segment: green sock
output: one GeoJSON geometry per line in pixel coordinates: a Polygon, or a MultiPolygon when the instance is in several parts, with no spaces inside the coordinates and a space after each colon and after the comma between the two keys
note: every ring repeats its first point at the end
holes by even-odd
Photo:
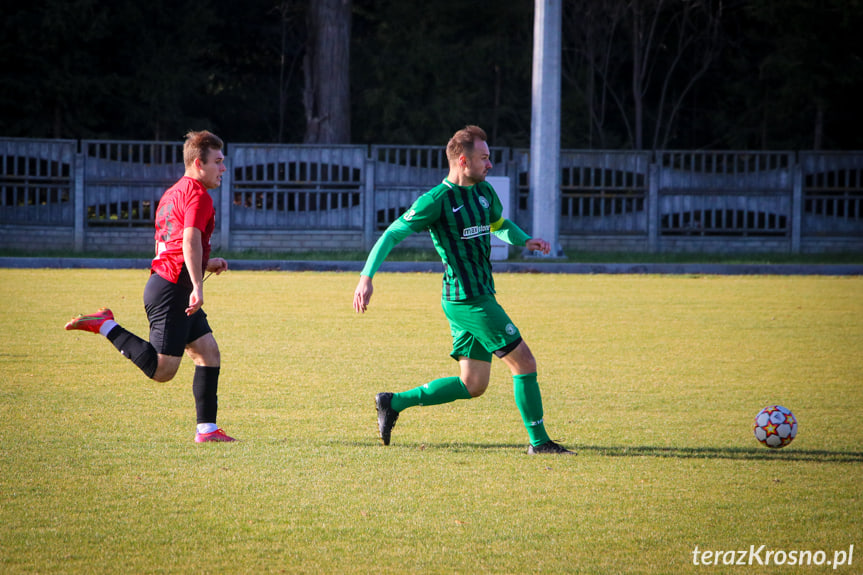
{"type": "Polygon", "coordinates": [[[550,440],[544,427],[542,401],[536,372],[528,374],[513,375],[515,402],[520,412],[532,445],[537,446],[550,440]]]}
{"type": "Polygon", "coordinates": [[[470,399],[471,395],[458,376],[438,379],[404,392],[394,394],[391,401],[391,408],[399,412],[409,407],[435,405],[452,402],[459,399],[470,399]]]}

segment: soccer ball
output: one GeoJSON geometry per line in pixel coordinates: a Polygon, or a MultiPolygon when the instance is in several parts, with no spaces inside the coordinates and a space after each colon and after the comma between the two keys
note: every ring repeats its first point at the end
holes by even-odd
{"type": "Polygon", "coordinates": [[[780,448],[789,444],[796,436],[798,429],[798,423],[792,412],[786,408],[778,405],[774,405],[762,409],[755,418],[753,430],[757,440],[768,447],[773,448],[780,448]]]}

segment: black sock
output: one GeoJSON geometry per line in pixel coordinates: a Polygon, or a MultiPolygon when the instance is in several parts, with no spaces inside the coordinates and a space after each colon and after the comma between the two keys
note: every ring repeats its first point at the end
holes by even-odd
{"type": "Polygon", "coordinates": [[[156,371],[158,364],[158,354],[150,343],[133,334],[122,327],[118,325],[112,328],[106,337],[120,352],[142,370],[148,378],[152,378],[156,371]]]}
{"type": "Polygon", "coordinates": [[[215,423],[218,409],[218,403],[217,392],[220,367],[196,366],[192,386],[196,407],[197,423],[215,423]]]}

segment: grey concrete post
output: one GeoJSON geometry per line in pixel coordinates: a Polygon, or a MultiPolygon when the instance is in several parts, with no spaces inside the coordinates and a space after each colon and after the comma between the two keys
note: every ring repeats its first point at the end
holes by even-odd
{"type": "Polygon", "coordinates": [[[367,159],[365,163],[365,183],[363,195],[363,233],[362,237],[363,249],[367,251],[373,247],[374,241],[374,234],[376,221],[375,214],[375,173],[376,159],[367,159]]]}
{"type": "Polygon", "coordinates": [[[232,180],[233,167],[229,157],[226,162],[227,168],[223,175],[220,190],[220,219],[219,223],[220,229],[220,243],[222,251],[229,251],[231,248],[231,220],[233,201],[232,180]]]}
{"type": "Polygon", "coordinates": [[[73,193],[74,247],[74,251],[79,253],[84,251],[85,246],[86,205],[85,188],[85,175],[86,161],[84,153],[76,153],[74,157],[73,193]]]}
{"type": "Polygon", "coordinates": [[[543,238],[552,245],[550,257],[562,257],[563,253],[559,238],[560,215],[560,130],[561,72],[561,37],[562,15],[561,0],[535,0],[533,61],[532,76],[532,108],[529,182],[533,213],[531,234],[535,237],[543,238]]]}
{"type": "Polygon", "coordinates": [[[801,235],[803,204],[803,174],[802,167],[798,161],[793,167],[792,187],[791,220],[791,252],[795,254],[799,254],[801,249],[801,235]]]}
{"type": "Polygon", "coordinates": [[[659,250],[659,230],[661,225],[659,211],[659,186],[660,178],[659,176],[660,166],[654,162],[651,162],[648,167],[647,214],[648,246],[649,253],[657,253],[659,250]]]}

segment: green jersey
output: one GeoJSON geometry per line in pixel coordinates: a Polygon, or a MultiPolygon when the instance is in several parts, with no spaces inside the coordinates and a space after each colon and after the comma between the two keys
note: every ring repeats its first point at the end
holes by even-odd
{"type": "Polygon", "coordinates": [[[419,197],[408,210],[389,226],[371,251],[361,274],[371,278],[393,247],[412,233],[428,230],[445,267],[443,281],[442,299],[446,301],[459,301],[495,293],[490,260],[491,245],[490,237],[492,233],[511,245],[524,245],[530,237],[512,222],[502,217],[502,205],[493,187],[484,181],[469,187],[459,186],[445,179],[442,183],[419,197]]]}
{"type": "Polygon", "coordinates": [[[530,237],[512,222],[502,217],[502,205],[493,187],[484,181],[469,187],[459,186],[445,179],[442,183],[419,197],[408,210],[390,225],[372,249],[361,274],[372,277],[391,249],[411,233],[428,230],[445,267],[444,271],[442,299],[446,301],[461,301],[495,292],[490,259],[491,246],[490,237],[492,233],[511,245],[524,245],[530,237]]]}
{"type": "Polygon", "coordinates": [[[469,187],[462,187],[445,180],[441,184],[419,197],[399,219],[415,232],[428,229],[435,247],[445,267],[443,279],[443,300],[458,301],[495,292],[490,259],[491,246],[490,239],[492,224],[501,219],[502,205],[493,187],[484,181],[469,187]]]}

